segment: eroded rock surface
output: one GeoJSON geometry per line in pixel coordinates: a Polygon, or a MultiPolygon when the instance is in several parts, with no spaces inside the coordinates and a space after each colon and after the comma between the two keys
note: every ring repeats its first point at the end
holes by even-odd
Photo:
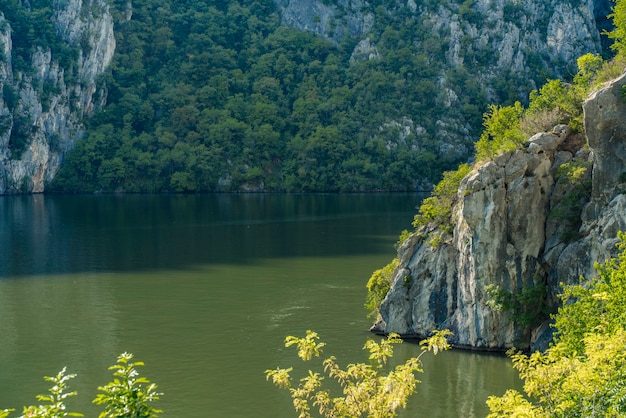
{"type": "Polygon", "coordinates": [[[404,242],[398,252],[400,264],[394,274],[392,287],[381,306],[382,321],[373,329],[380,332],[395,332],[409,336],[427,336],[431,330],[447,328],[454,331],[454,344],[479,349],[505,349],[513,346],[524,348],[538,341],[545,345],[550,328],[543,324],[533,329],[516,324],[507,313],[496,311],[489,306],[486,289],[490,284],[512,293],[541,282],[548,287],[547,303],[555,306],[561,283],[577,283],[580,276],[591,277],[595,274],[594,263],[604,261],[615,254],[616,233],[626,229],[626,200],[623,175],[626,149],[626,107],[621,96],[622,87],[626,82],[624,75],[596,93],[585,102],[585,122],[589,147],[584,147],[580,134],[574,134],[567,126],[557,126],[553,132],[537,134],[528,140],[524,149],[507,153],[477,167],[461,182],[453,212],[454,231],[451,239],[435,247],[416,234],[404,242]],[[579,219],[572,219],[573,193],[585,184],[591,181],[591,189],[579,210],[573,212],[579,219]],[[573,182],[562,175],[562,168],[569,163],[588,168],[573,182]],[[565,218],[558,214],[569,209],[565,218]]]}

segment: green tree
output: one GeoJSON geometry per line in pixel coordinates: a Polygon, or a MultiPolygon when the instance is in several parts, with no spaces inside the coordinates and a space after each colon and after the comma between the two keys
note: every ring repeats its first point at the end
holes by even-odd
{"type": "Polygon", "coordinates": [[[525,133],[529,136],[539,131],[546,131],[558,124],[567,124],[575,130],[580,132],[584,131],[582,105],[584,100],[595,85],[595,80],[605,64],[604,60],[597,54],[585,54],[577,59],[578,71],[574,78],[573,83],[566,83],[561,80],[549,80],[538,90],[533,90],[529,95],[530,103],[524,114],[522,124],[525,133]]]}
{"type": "Polygon", "coordinates": [[[528,399],[518,392],[510,389],[503,397],[490,397],[487,403],[491,411],[489,418],[510,417],[611,417],[626,416],[626,315],[626,234],[620,232],[619,255],[596,267],[599,277],[587,280],[582,279],[579,285],[565,286],[561,299],[563,304],[554,317],[557,332],[554,341],[545,353],[538,352],[528,355],[517,352],[510,353],[514,366],[520,373],[528,399]]]}
{"type": "Polygon", "coordinates": [[[418,213],[414,216],[413,225],[420,233],[431,234],[431,244],[436,244],[445,235],[451,234],[454,224],[452,220],[452,208],[456,201],[459,187],[462,180],[472,169],[468,164],[461,164],[457,170],[445,172],[441,181],[437,184],[429,197],[423,200],[418,213]]]}
{"type": "Polygon", "coordinates": [[[399,258],[394,258],[389,264],[382,268],[375,271],[374,272],[368,281],[367,286],[366,285],[368,292],[366,297],[365,308],[370,311],[370,317],[377,317],[379,314],[379,309],[380,305],[390,289],[392,282],[392,275],[399,264],[399,258]]]}
{"type": "Polygon", "coordinates": [[[617,53],[622,59],[626,53],[626,1],[622,0],[615,0],[615,5],[612,10],[613,12],[608,17],[613,19],[614,30],[607,35],[615,42],[610,47],[617,52],[617,53]]]}
{"type": "MultiPolygon", "coordinates": [[[[355,418],[359,417],[384,418],[397,416],[397,409],[405,406],[409,396],[415,392],[417,382],[416,373],[422,372],[421,358],[424,353],[431,351],[435,354],[450,347],[446,338],[451,334],[450,330],[434,331],[431,337],[421,342],[422,352],[416,357],[411,358],[384,374],[385,367],[393,354],[393,345],[403,342],[397,334],[391,334],[379,343],[369,339],[362,348],[369,351],[369,358],[373,364],[358,363],[348,365],[344,370],[340,367],[335,357],[331,356],[324,359],[322,363],[325,376],[333,380],[341,387],[342,395],[334,397],[330,389],[325,386],[325,377],[320,373],[309,370],[307,374],[296,383],[291,376],[294,367],[265,370],[266,378],[279,388],[288,390],[291,394],[294,407],[300,418],[313,417],[312,409],[316,408],[321,417],[340,417],[355,418]]],[[[318,333],[308,330],[305,337],[288,336],[285,340],[285,347],[295,346],[298,350],[298,357],[305,362],[321,356],[325,343],[320,343],[318,333]]]]}

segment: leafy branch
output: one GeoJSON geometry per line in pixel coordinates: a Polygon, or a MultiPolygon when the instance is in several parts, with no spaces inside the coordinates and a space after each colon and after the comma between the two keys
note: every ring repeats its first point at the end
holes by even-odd
{"type": "MultiPolygon", "coordinates": [[[[158,400],[162,394],[155,391],[157,386],[144,377],[140,377],[136,368],[145,364],[141,362],[131,362],[133,355],[129,353],[123,353],[117,358],[117,363],[108,369],[114,371],[114,380],[97,389],[105,392],[97,395],[93,402],[99,405],[104,405],[105,409],[98,418],[156,418],[158,413],[163,412],[150,406],[149,403],[158,400]]],[[[43,404],[23,407],[23,413],[19,418],[46,418],[79,417],[84,415],[77,412],[68,412],[68,399],[77,395],[76,391],[68,392],[68,381],[76,377],[76,374],[67,374],[64,367],[57,375],[44,377],[44,379],[52,384],[48,394],[40,394],[35,398],[43,404]]],[[[8,418],[13,409],[0,410],[0,418],[8,418]]]]}
{"type": "MultiPolygon", "coordinates": [[[[413,357],[398,365],[386,374],[381,373],[393,354],[393,346],[403,342],[398,334],[391,334],[380,342],[368,340],[362,349],[369,351],[371,364],[360,363],[350,364],[345,368],[341,368],[333,355],[321,361],[326,376],[308,369],[307,375],[295,383],[291,376],[294,367],[265,370],[266,378],[279,388],[288,390],[291,394],[294,407],[300,418],[312,417],[312,409],[316,407],[322,417],[394,417],[398,408],[405,407],[409,396],[415,392],[418,381],[415,374],[422,371],[421,356],[430,351],[436,354],[442,350],[450,349],[447,339],[452,333],[447,330],[435,331],[431,337],[421,342],[422,351],[417,357],[413,357]],[[329,389],[324,388],[325,376],[333,380],[342,388],[342,396],[333,397],[329,389]]],[[[292,336],[285,337],[286,348],[295,345],[298,349],[298,357],[304,361],[309,361],[314,357],[318,357],[322,354],[325,343],[318,342],[319,338],[317,333],[307,329],[305,337],[300,338],[292,336]]]]}

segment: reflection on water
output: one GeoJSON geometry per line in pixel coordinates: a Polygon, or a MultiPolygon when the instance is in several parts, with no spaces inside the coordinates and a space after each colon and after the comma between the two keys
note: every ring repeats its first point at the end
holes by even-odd
{"type": "MultiPolygon", "coordinates": [[[[47,391],[42,375],[52,375],[65,366],[79,377],[72,382],[72,388],[80,391],[71,408],[96,417],[97,411],[91,403],[97,387],[109,379],[107,368],[122,351],[131,351],[147,364],[143,371],[165,394],[160,405],[166,412],[163,417],[294,417],[289,397],[265,381],[263,370],[280,366],[299,365],[294,351],[282,348],[285,335],[303,335],[307,329],[316,330],[327,344],[327,353],[337,356],[341,364],[368,360],[361,348],[370,336],[363,306],[365,284],[372,271],[389,262],[398,233],[409,226],[419,195],[209,195],[205,196],[21,196],[0,198],[0,371],[0,408],[16,407],[36,402],[33,395],[47,391]]],[[[484,399],[519,383],[506,358],[454,352],[427,359],[418,394],[402,416],[459,417],[485,416],[484,399]]],[[[416,344],[400,345],[397,360],[416,354],[416,344]]]]}
{"type": "Polygon", "coordinates": [[[147,196],[16,196],[0,197],[0,240],[5,251],[0,252],[0,278],[34,274],[181,268],[203,263],[248,263],[260,258],[378,253],[388,234],[397,235],[398,226],[409,227],[415,207],[421,197],[416,195],[391,194],[387,195],[279,195],[249,194],[217,195],[147,196]]]}

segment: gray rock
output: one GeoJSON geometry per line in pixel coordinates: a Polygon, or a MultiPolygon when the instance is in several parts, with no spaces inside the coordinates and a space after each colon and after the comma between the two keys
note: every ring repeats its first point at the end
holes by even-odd
{"type": "Polygon", "coordinates": [[[585,114],[585,128],[590,146],[593,150],[594,162],[593,188],[592,195],[594,200],[601,204],[605,204],[616,194],[620,192],[620,188],[626,183],[626,148],[624,144],[626,140],[626,104],[621,93],[626,81],[626,73],[619,78],[611,82],[604,88],[598,91],[585,101],[583,106],[585,114]]]}
{"type": "Polygon", "coordinates": [[[556,306],[561,283],[570,284],[578,283],[581,276],[588,278],[596,276],[594,265],[616,255],[617,232],[626,230],[626,196],[622,187],[626,153],[626,110],[621,93],[626,80],[624,75],[586,100],[584,108],[590,153],[576,150],[577,134],[562,126],[555,127],[552,133],[537,134],[528,140],[526,148],[507,153],[474,168],[461,183],[453,210],[454,233],[443,245],[432,247],[422,236],[427,230],[413,236],[400,246],[398,256],[400,263],[393,276],[392,286],[380,308],[382,320],[377,326],[378,332],[393,332],[413,336],[426,336],[434,329],[448,328],[455,333],[452,342],[458,346],[489,350],[513,347],[545,349],[553,334],[546,322],[533,330],[514,324],[509,316],[490,308],[486,288],[491,285],[513,292],[540,280],[548,286],[547,303],[556,306]],[[563,201],[573,186],[567,182],[554,178],[559,166],[572,160],[574,154],[584,160],[589,155],[593,167],[587,173],[593,183],[590,201],[581,216],[577,239],[563,240],[564,222],[549,218],[550,210],[563,201]]]}

